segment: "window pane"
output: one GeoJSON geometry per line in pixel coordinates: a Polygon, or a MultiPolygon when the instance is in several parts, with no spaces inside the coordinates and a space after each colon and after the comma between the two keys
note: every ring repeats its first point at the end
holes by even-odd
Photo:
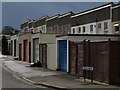
{"type": "Polygon", "coordinates": [[[106,22],[104,22],[104,30],[108,29],[108,23],[106,22]]]}
{"type": "Polygon", "coordinates": [[[78,28],[78,33],[81,33],[81,27],[78,28]]]}
{"type": "Polygon", "coordinates": [[[85,32],[85,26],[83,26],[83,32],[85,32]]]}
{"type": "Polygon", "coordinates": [[[75,28],[73,28],[73,33],[75,33],[75,28]]]}
{"type": "Polygon", "coordinates": [[[90,25],[90,32],[94,31],[93,30],[93,25],[90,25]]]}

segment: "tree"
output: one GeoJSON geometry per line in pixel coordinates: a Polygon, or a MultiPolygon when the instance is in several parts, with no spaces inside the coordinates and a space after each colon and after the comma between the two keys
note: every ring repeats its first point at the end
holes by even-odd
{"type": "Polygon", "coordinates": [[[18,34],[18,30],[10,26],[4,26],[2,30],[2,34],[7,35],[12,35],[10,36],[17,34],[18,34]]]}
{"type": "Polygon", "coordinates": [[[6,36],[3,35],[2,38],[2,54],[4,55],[8,55],[8,41],[6,37],[6,36]]]}

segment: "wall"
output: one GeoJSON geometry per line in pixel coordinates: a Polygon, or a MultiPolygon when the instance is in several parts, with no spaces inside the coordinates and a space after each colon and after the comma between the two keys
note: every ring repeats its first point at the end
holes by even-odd
{"type": "Polygon", "coordinates": [[[47,19],[46,23],[46,27],[47,29],[46,33],[60,33],[59,28],[59,27],[58,23],[59,19],[57,14],[56,16],[54,16],[50,18],[49,17],[50,20],[47,19]]]}
{"type": "Polygon", "coordinates": [[[40,33],[40,37],[39,41],[40,39],[39,43],[44,43],[51,44],[49,43],[53,44],[51,43],[56,43],[56,35],[59,35],[57,34],[44,34],[40,33]]]}

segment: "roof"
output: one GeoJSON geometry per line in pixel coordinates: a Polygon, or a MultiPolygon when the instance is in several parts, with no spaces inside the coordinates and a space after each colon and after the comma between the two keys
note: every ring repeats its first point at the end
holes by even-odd
{"type": "Polygon", "coordinates": [[[112,8],[113,9],[119,7],[120,7],[120,2],[118,3],[113,5],[112,8]]]}
{"type": "Polygon", "coordinates": [[[72,18],[85,14],[98,10],[104,8],[109,7],[113,5],[113,2],[111,2],[106,4],[105,4],[91,9],[83,11],[72,16],[70,17],[72,18]]]}
{"type": "Polygon", "coordinates": [[[115,37],[117,37],[115,36],[120,37],[120,34],[68,34],[64,35],[57,35],[56,37],[71,36],[110,36],[115,37]]]}
{"type": "Polygon", "coordinates": [[[46,19],[50,16],[45,15],[47,16],[43,16],[35,20],[34,22],[38,22],[37,21],[47,18],[46,19]]]}
{"type": "Polygon", "coordinates": [[[76,14],[74,13],[71,11],[60,15],[59,18],[61,18],[67,16],[71,14],[75,14],[74,15],[76,14]]]}
{"type": "Polygon", "coordinates": [[[24,23],[32,21],[29,19],[25,20],[20,24],[24,24],[24,23]]]}
{"type": "Polygon", "coordinates": [[[47,21],[52,19],[57,18],[61,15],[59,14],[52,16],[45,20],[47,21]]]}

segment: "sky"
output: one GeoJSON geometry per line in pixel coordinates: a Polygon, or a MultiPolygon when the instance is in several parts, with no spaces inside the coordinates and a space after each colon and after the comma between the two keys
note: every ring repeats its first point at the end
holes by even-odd
{"type": "Polygon", "coordinates": [[[37,19],[45,15],[52,16],[57,14],[61,14],[72,11],[75,13],[78,13],[83,11],[86,10],[102,5],[106,3],[107,2],[2,2],[2,27],[7,26],[12,26],[13,28],[20,29],[20,23],[25,20],[27,19],[34,20],[32,19],[37,19]]]}

